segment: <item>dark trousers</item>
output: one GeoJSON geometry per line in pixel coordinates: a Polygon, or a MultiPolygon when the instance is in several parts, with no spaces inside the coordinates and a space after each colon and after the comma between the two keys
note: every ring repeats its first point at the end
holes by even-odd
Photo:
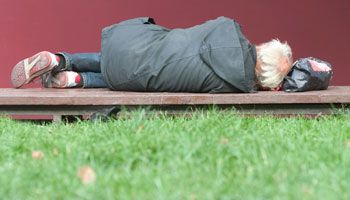
{"type": "Polygon", "coordinates": [[[64,56],[65,60],[65,70],[78,72],[82,77],[83,81],[83,87],[86,88],[103,88],[107,87],[107,85],[103,78],[103,76],[101,72],[100,59],[100,53],[79,53],[75,54],[63,53],[58,53],[58,55],[64,56]]]}

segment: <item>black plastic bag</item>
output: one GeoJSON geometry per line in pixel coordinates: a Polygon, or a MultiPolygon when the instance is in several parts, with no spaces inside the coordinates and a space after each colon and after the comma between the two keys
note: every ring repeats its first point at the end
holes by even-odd
{"type": "Polygon", "coordinates": [[[327,89],[329,84],[332,77],[333,71],[331,66],[329,63],[313,57],[309,57],[307,58],[302,58],[296,61],[293,65],[291,69],[286,76],[284,80],[282,89],[287,92],[297,92],[315,90],[323,90],[327,89]]]}

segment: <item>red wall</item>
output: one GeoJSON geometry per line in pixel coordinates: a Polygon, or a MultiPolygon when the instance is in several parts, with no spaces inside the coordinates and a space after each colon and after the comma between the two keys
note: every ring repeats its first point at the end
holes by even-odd
{"type": "Polygon", "coordinates": [[[0,87],[11,87],[10,76],[12,67],[20,60],[42,50],[48,50],[53,52],[64,51],[73,53],[82,52],[98,52],[100,44],[100,32],[103,27],[134,17],[149,16],[155,18],[157,24],[171,28],[183,28],[203,23],[207,20],[222,16],[233,18],[243,25],[243,32],[252,43],[259,43],[267,41],[273,38],[279,38],[288,42],[292,47],[295,59],[302,57],[313,56],[330,62],[334,68],[334,75],[331,85],[350,85],[350,79],[347,78],[350,71],[347,61],[349,57],[350,31],[350,0],[305,0],[301,1],[267,0],[140,0],[23,0],[0,0],[0,58],[1,62],[0,87]]]}

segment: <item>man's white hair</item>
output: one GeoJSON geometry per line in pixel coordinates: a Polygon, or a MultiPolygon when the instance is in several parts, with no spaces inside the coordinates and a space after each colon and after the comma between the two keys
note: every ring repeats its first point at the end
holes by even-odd
{"type": "Polygon", "coordinates": [[[286,42],[282,43],[277,39],[273,39],[272,41],[257,46],[258,50],[257,51],[257,57],[261,62],[261,73],[256,75],[259,83],[262,87],[276,88],[282,81],[285,75],[282,71],[282,65],[288,62],[289,67],[292,63],[292,53],[291,48],[286,42]]]}

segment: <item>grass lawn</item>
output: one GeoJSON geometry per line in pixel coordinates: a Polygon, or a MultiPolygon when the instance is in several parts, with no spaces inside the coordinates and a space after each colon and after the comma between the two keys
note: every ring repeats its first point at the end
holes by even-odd
{"type": "Polygon", "coordinates": [[[99,122],[86,121],[60,125],[13,121],[7,118],[0,118],[0,199],[153,199],[301,199],[350,199],[350,114],[312,119],[299,118],[241,117],[230,111],[224,115],[219,111],[213,109],[208,111],[197,111],[191,118],[181,117],[174,118],[154,117],[145,118],[143,111],[136,112],[129,118],[99,122]]]}

